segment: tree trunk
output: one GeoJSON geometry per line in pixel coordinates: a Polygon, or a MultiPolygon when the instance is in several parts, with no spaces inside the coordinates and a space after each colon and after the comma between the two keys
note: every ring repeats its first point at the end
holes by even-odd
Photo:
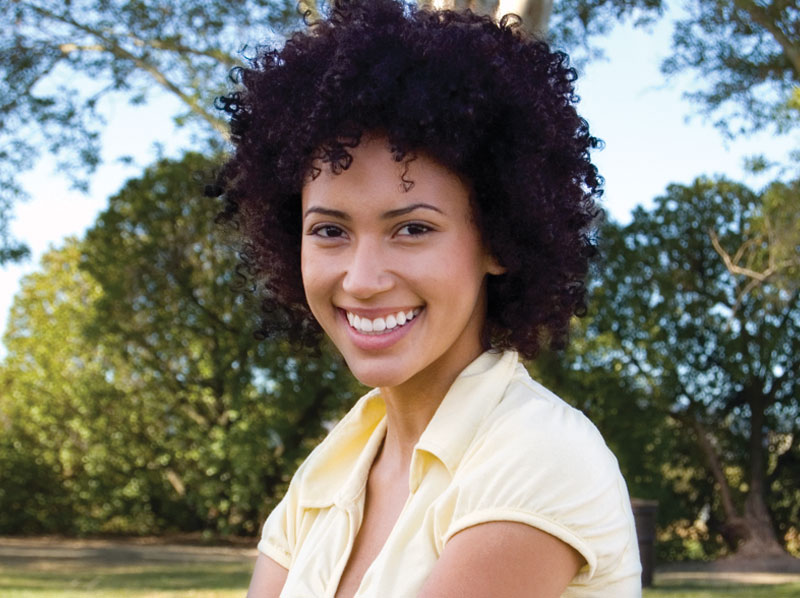
{"type": "Polygon", "coordinates": [[[767,508],[762,496],[758,493],[752,491],[748,494],[745,504],[743,515],[727,521],[723,533],[726,539],[735,551],[737,557],[758,558],[781,556],[786,556],[787,554],[776,537],[767,508]]]}
{"type": "Polygon", "coordinates": [[[785,554],[783,549],[775,534],[766,501],[765,440],[764,436],[765,414],[767,399],[761,389],[762,385],[758,383],[745,391],[751,414],[749,452],[750,477],[749,490],[744,506],[744,513],[735,523],[737,531],[736,553],[742,556],[768,556],[785,554]]]}
{"type": "Polygon", "coordinates": [[[690,416],[683,414],[670,414],[683,425],[688,425],[694,432],[696,441],[704,456],[708,467],[717,484],[725,517],[722,533],[727,543],[737,556],[746,557],[762,557],[783,556],[787,555],[775,534],[765,499],[763,435],[763,427],[764,409],[754,409],[751,403],[751,423],[750,456],[751,465],[750,478],[750,488],[741,514],[735,507],[730,486],[724,472],[724,467],[709,434],[701,423],[690,416]]]}

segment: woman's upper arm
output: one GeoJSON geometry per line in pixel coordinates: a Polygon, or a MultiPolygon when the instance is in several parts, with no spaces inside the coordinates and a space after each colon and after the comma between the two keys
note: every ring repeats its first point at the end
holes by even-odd
{"type": "Polygon", "coordinates": [[[497,521],[480,524],[457,533],[447,542],[441,556],[417,598],[558,598],[586,561],[574,548],[551,535],[523,523],[497,521]]]}
{"type": "Polygon", "coordinates": [[[247,594],[247,598],[278,598],[287,578],[288,570],[270,558],[259,552],[256,562],[253,574],[247,594]]]}

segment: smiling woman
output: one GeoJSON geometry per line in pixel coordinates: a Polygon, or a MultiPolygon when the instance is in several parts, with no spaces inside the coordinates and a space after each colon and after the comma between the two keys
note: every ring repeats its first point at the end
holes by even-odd
{"type": "Polygon", "coordinates": [[[241,75],[242,88],[219,102],[230,113],[235,152],[220,176],[229,218],[242,230],[246,263],[264,289],[264,336],[283,333],[298,341],[314,342],[324,330],[359,380],[375,389],[363,397],[298,469],[286,495],[265,523],[249,595],[253,598],[447,597],[627,597],[641,595],[637,544],[627,492],[615,459],[591,422],[530,378],[518,357],[534,358],[542,345],[564,346],[571,316],[584,313],[584,280],[594,249],[591,237],[600,183],[588,151],[598,144],[574,109],[573,74],[564,55],[521,33],[510,18],[497,23],[469,12],[427,11],[393,0],[337,0],[324,19],[293,35],[280,50],[264,50],[241,75]]]}
{"type": "Polygon", "coordinates": [[[352,152],[353,161],[348,169],[338,175],[325,170],[304,185],[302,194],[304,236],[301,244],[301,269],[307,301],[312,314],[343,355],[353,374],[363,383],[406,395],[405,406],[411,401],[426,401],[428,393],[442,396],[458,373],[482,352],[480,337],[486,313],[486,275],[502,273],[484,245],[471,213],[468,187],[454,174],[422,154],[403,166],[391,156],[389,141],[384,138],[366,138],[352,152]],[[414,182],[407,190],[401,183],[404,170],[406,179],[414,182]]]}

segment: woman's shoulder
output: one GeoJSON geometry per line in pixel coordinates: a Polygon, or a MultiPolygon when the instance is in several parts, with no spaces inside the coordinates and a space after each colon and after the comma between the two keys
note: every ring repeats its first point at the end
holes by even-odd
{"type": "Polygon", "coordinates": [[[596,575],[636,577],[638,564],[635,535],[629,497],[617,460],[594,425],[584,414],[532,379],[520,364],[515,372],[500,401],[479,427],[456,472],[445,500],[453,506],[447,528],[450,533],[484,520],[510,520],[529,524],[561,539],[581,553],[589,565],[582,578],[596,575]]]}
{"type": "Polygon", "coordinates": [[[522,364],[518,365],[505,391],[502,399],[488,415],[476,435],[476,447],[488,444],[494,445],[498,452],[517,455],[521,458],[535,454],[545,457],[544,451],[561,460],[572,456],[583,461],[591,461],[593,466],[606,461],[614,470],[618,470],[616,458],[608,448],[601,434],[591,420],[582,412],[569,404],[530,376],[522,364]]]}

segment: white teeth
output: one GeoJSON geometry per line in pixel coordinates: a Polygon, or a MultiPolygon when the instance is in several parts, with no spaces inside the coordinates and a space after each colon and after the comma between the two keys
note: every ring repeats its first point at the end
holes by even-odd
{"type": "Polygon", "coordinates": [[[401,311],[384,317],[379,317],[372,320],[368,318],[356,315],[351,312],[346,312],[347,318],[350,325],[355,329],[361,332],[368,333],[381,333],[403,325],[412,320],[421,310],[417,308],[406,312],[401,311]]]}

